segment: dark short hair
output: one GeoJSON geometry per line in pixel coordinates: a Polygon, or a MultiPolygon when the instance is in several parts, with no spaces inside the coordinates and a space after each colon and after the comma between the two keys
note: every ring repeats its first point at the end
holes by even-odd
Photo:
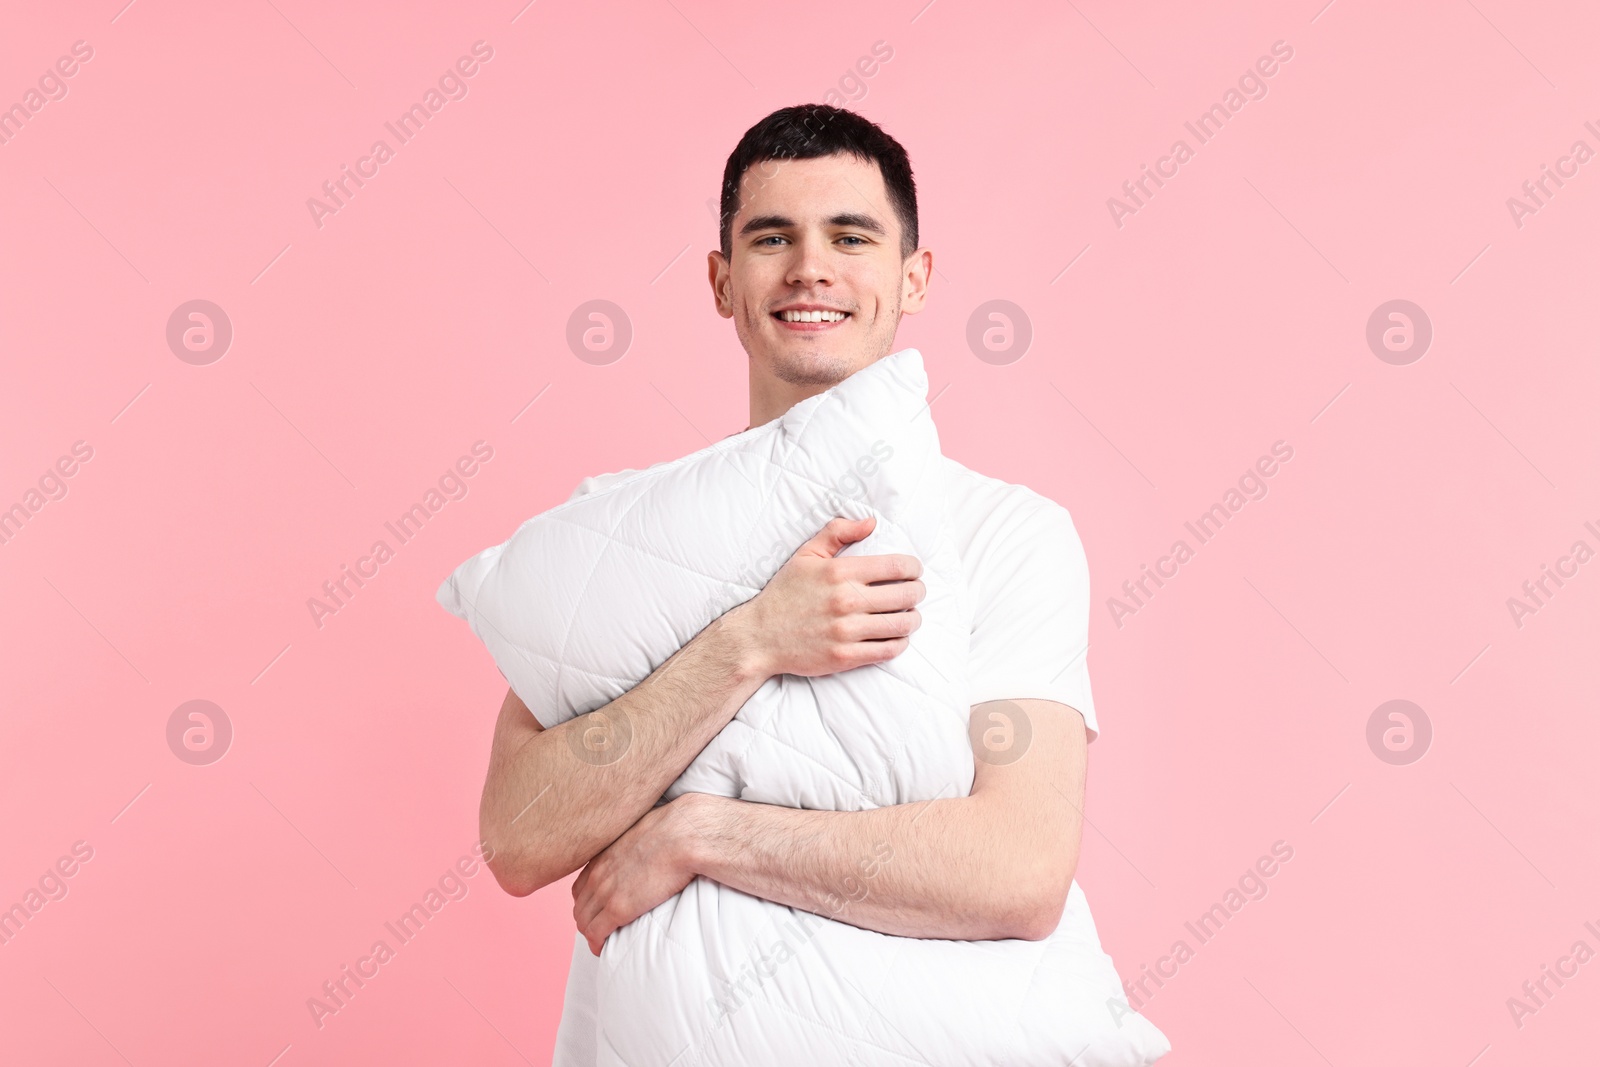
{"type": "Polygon", "coordinates": [[[719,236],[722,254],[731,259],[733,219],[739,207],[740,182],[748,167],[771,160],[805,159],[844,154],[878,164],[889,199],[902,228],[901,251],[904,260],[918,248],[918,219],[915,183],[906,149],[877,125],[853,112],[823,104],[805,104],[776,110],[747,130],[726,162],[721,191],[719,236]]]}

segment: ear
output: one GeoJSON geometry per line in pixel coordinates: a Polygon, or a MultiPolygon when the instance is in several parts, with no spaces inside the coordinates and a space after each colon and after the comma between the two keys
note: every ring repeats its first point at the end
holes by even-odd
{"type": "Polygon", "coordinates": [[[916,314],[925,308],[932,269],[933,253],[929,249],[921,248],[907,258],[903,266],[902,291],[902,312],[906,314],[916,314]]]}
{"type": "Polygon", "coordinates": [[[731,270],[728,260],[724,258],[719,250],[708,252],[708,279],[713,292],[715,306],[718,314],[725,318],[732,318],[733,312],[731,293],[731,270]]]}

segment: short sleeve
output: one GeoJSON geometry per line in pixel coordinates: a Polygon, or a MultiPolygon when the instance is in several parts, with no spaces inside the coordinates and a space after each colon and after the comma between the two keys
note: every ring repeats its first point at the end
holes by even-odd
{"type": "Polygon", "coordinates": [[[969,660],[973,704],[1002,699],[1046,699],[1069,705],[1082,713],[1091,742],[1098,734],[1087,661],[1090,603],[1089,574],[1085,551],[1067,510],[1041,496],[1030,509],[1021,510],[987,546],[969,576],[975,596],[969,660]]]}

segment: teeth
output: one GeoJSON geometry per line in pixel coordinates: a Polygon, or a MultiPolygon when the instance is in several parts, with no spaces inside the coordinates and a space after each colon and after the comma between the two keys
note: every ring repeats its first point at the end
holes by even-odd
{"type": "Polygon", "coordinates": [[[778,313],[783,321],[796,322],[832,322],[841,321],[847,317],[845,313],[833,311],[795,311],[791,310],[778,313]]]}

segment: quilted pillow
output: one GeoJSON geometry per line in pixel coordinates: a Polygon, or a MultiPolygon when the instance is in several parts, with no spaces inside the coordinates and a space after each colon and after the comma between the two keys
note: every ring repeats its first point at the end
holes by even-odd
{"type": "MultiPolygon", "coordinates": [[[[797,549],[833,517],[878,517],[873,533],[840,555],[907,553],[923,562],[922,623],[904,653],[886,662],[817,678],[782,675],[768,679],[670,787],[664,800],[692,791],[807,809],[856,810],[969,793],[973,779],[966,660],[972,618],[959,557],[946,530],[941,455],[920,352],[906,348],[793,406],[780,418],[555,507],[522,523],[509,540],[466,561],[438,588],[438,602],[469,623],[519,697],[546,728],[601,707],[634,687],[721,613],[755,595],[797,549]]],[[[1160,1032],[1127,1007],[1076,885],[1057,934],[1043,941],[959,941],[894,937],[791,909],[697,877],[682,892],[609,937],[601,953],[598,983],[600,1063],[682,1067],[688,1063],[895,1064],[1075,1063],[1081,1067],[1148,1064],[1168,1049],[1160,1032]]]]}

